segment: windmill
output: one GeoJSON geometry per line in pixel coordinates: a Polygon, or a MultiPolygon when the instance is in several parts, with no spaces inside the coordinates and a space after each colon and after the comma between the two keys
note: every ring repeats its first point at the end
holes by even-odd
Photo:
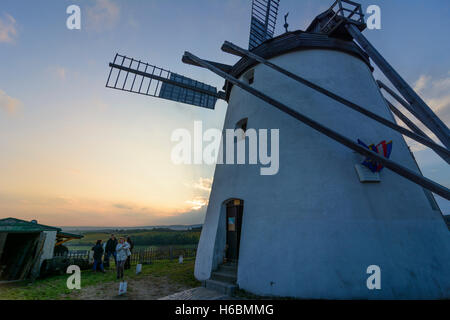
{"type": "Polygon", "coordinates": [[[194,80],[122,55],[116,55],[111,67],[107,87],[213,109],[218,98],[229,102],[224,128],[234,128],[245,120],[245,126],[257,129],[280,128],[280,158],[283,163],[277,175],[261,178],[251,166],[217,166],[209,203],[196,258],[195,276],[208,287],[230,293],[237,286],[257,294],[314,298],[449,298],[450,286],[450,236],[432,192],[450,201],[449,189],[423,176],[403,137],[408,137],[432,149],[449,164],[450,133],[447,127],[362,34],[366,27],[361,4],[347,0],[338,0],[326,11],[316,17],[306,31],[288,32],[273,38],[280,1],[274,0],[253,0],[249,50],[226,41],[221,50],[242,58],[233,66],[202,59],[188,52],[183,55],[183,62],[210,70],[225,80],[224,91],[194,80]],[[440,139],[443,145],[436,143],[381,94],[381,88],[397,100],[440,139]],[[383,271],[383,290],[368,290],[366,270],[372,265],[378,265],[383,271]],[[399,96],[387,85],[373,79],[371,60],[377,65],[403,97],[399,96]],[[394,113],[410,128],[404,128],[395,122],[394,113]]]}
{"type": "MultiPolygon", "coordinates": [[[[116,54],[113,61],[109,64],[110,70],[107,82],[106,87],[119,90],[155,97],[205,108],[214,109],[216,103],[218,99],[226,100],[225,92],[218,92],[217,88],[170,71],[120,54],[116,54]]],[[[263,42],[271,39],[274,35],[279,5],[280,0],[254,0],[252,4],[252,12],[249,45],[250,50],[256,47],[263,42]]],[[[230,71],[231,67],[227,65],[208,61],[214,66],[224,71],[230,71]]]]}

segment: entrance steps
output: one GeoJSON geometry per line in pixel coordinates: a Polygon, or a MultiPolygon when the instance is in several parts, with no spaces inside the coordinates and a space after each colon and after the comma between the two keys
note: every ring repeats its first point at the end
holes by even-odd
{"type": "Polygon", "coordinates": [[[204,282],[204,286],[208,289],[214,290],[222,293],[228,295],[232,295],[238,286],[236,285],[237,279],[237,264],[233,263],[225,263],[227,264],[220,265],[216,271],[212,272],[210,278],[204,282]]]}

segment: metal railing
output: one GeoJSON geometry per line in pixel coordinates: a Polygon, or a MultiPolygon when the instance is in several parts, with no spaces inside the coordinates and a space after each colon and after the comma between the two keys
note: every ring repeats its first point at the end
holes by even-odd
{"type": "Polygon", "coordinates": [[[348,22],[353,22],[359,24],[364,24],[364,15],[361,4],[348,0],[336,0],[334,4],[330,7],[330,12],[334,12],[334,15],[326,22],[320,30],[325,33],[330,33],[336,29],[343,21],[348,22]],[[346,4],[350,7],[345,7],[346,4]]]}

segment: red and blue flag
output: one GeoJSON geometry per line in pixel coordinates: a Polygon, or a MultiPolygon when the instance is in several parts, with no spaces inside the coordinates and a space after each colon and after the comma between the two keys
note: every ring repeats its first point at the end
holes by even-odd
{"type": "MultiPolygon", "coordinates": [[[[392,151],[392,141],[387,142],[383,140],[379,144],[375,145],[376,144],[367,145],[359,139],[358,138],[358,143],[366,148],[383,156],[388,159],[389,159],[390,156],[392,151]]],[[[368,168],[373,172],[380,172],[383,168],[384,166],[376,161],[369,158],[366,158],[362,164],[368,168]]]]}

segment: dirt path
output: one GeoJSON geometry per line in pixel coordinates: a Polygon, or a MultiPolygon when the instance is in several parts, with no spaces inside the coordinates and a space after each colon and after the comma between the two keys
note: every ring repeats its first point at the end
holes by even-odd
{"type": "Polygon", "coordinates": [[[83,288],[77,293],[70,296],[72,299],[85,300],[155,300],[184,290],[191,289],[188,287],[182,286],[171,281],[165,277],[155,277],[150,275],[146,275],[138,279],[126,280],[128,283],[128,289],[126,294],[118,297],[119,281],[107,282],[94,286],[83,288]]]}

